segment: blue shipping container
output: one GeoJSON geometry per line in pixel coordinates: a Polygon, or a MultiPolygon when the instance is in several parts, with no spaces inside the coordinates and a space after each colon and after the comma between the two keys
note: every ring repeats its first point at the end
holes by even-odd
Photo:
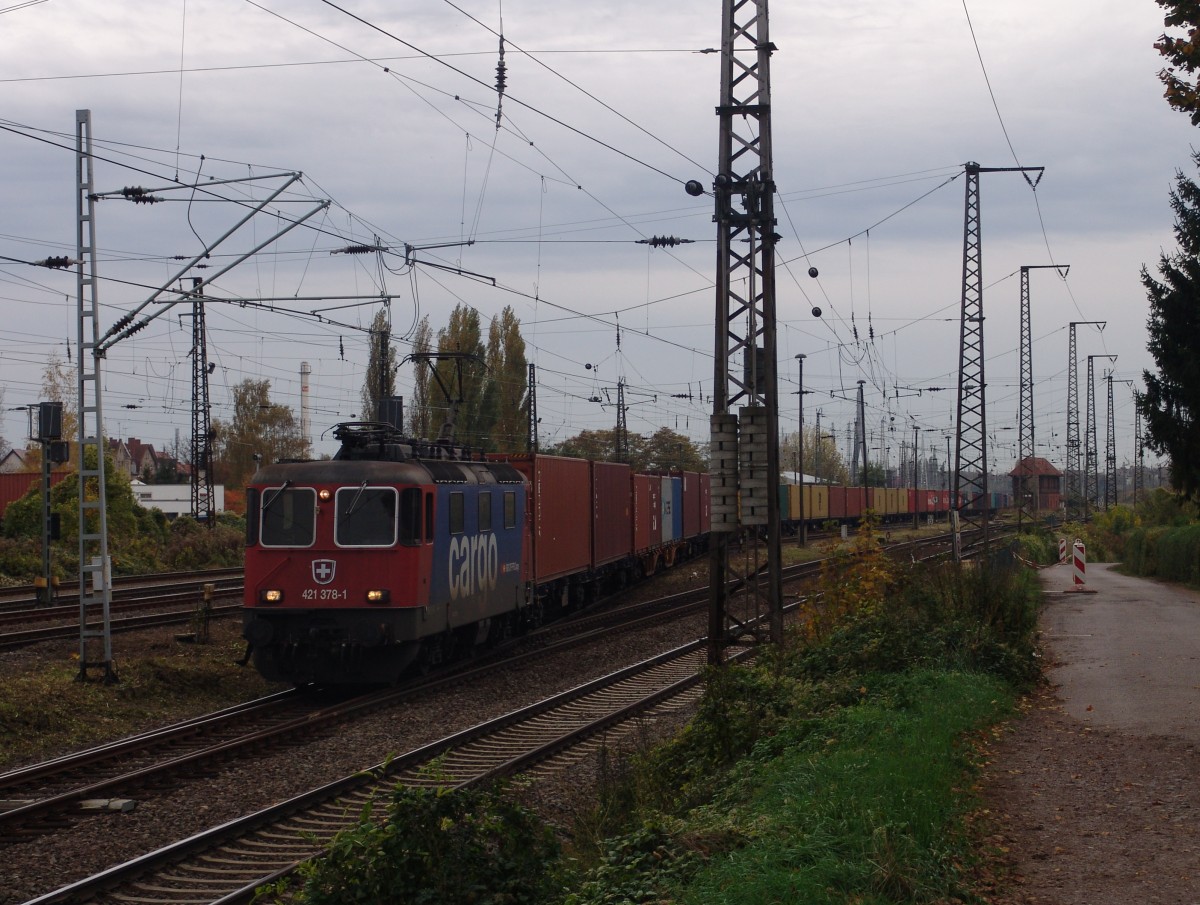
{"type": "Polygon", "coordinates": [[[671,478],[673,507],[672,515],[673,527],[673,539],[678,540],[684,538],[683,476],[676,476],[671,478]]]}

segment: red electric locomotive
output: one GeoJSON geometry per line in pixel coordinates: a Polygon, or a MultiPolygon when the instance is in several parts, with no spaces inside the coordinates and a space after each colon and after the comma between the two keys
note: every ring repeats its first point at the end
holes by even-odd
{"type": "Polygon", "coordinates": [[[596,595],[703,549],[709,531],[707,474],[639,475],[624,465],[542,455],[479,458],[460,448],[404,439],[389,424],[340,424],[334,433],[343,445],[332,460],[278,463],[259,470],[247,488],[247,538],[243,632],[258,668],[267,678],[298,683],[391,682],[415,662],[433,663],[506,637],[541,622],[545,615],[588,602],[596,595]]]}

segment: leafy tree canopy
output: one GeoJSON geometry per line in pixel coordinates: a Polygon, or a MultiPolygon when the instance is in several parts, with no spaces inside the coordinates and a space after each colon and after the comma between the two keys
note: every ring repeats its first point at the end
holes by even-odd
{"type": "MultiPolygon", "coordinates": [[[[638,471],[676,470],[708,471],[706,450],[683,435],[664,426],[649,437],[632,433],[629,437],[630,464],[638,471]]],[[[617,461],[615,430],[585,430],[544,451],[549,453],[603,461],[617,461]]]]}
{"type": "Polygon", "coordinates": [[[395,395],[395,374],[397,366],[395,350],[390,341],[390,314],[385,306],[379,310],[373,319],[370,330],[370,348],[367,369],[361,393],[362,408],[360,416],[362,420],[376,420],[380,409],[380,400],[395,395]]]}
{"type": "Polygon", "coordinates": [[[246,379],[233,388],[234,413],[231,422],[213,421],[214,455],[217,476],[229,487],[240,489],[259,466],[287,459],[303,458],[310,454],[309,444],[300,434],[299,426],[290,407],[272,403],[269,395],[270,381],[246,379]]]}
{"type": "MultiPolygon", "coordinates": [[[[1141,278],[1149,299],[1148,348],[1157,364],[1157,373],[1144,372],[1145,392],[1139,395],[1138,404],[1146,423],[1146,443],[1152,449],[1169,457],[1172,483],[1189,498],[1200,496],[1200,426],[1195,418],[1200,411],[1200,188],[1180,171],[1170,198],[1175,217],[1174,229],[1179,248],[1175,253],[1160,255],[1157,279],[1143,266],[1141,278]]],[[[1194,161],[1200,167],[1200,152],[1193,154],[1194,161]]]]}
{"type": "Polygon", "coordinates": [[[447,326],[437,333],[436,353],[446,357],[422,360],[422,356],[434,351],[432,332],[427,317],[420,321],[413,335],[414,371],[413,395],[407,407],[408,429],[412,436],[428,439],[439,437],[453,414],[453,441],[491,451],[517,452],[525,450],[528,407],[525,343],[520,332],[520,322],[510,306],[490,321],[485,345],[479,311],[460,303],[451,314],[447,326]]]}
{"type": "Polygon", "coordinates": [[[1182,29],[1184,34],[1163,34],[1153,46],[1166,60],[1169,65],[1159,72],[1159,77],[1165,87],[1164,95],[1168,103],[1177,110],[1189,114],[1193,125],[1200,125],[1200,84],[1195,73],[1200,64],[1200,3],[1193,0],[1155,0],[1165,11],[1164,24],[1167,29],[1182,29]]]}

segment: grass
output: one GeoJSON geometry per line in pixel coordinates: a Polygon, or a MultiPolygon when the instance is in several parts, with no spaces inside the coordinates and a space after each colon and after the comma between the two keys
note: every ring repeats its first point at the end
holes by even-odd
{"type": "Polygon", "coordinates": [[[763,750],[742,763],[735,781],[713,803],[690,816],[687,836],[739,840],[741,845],[708,857],[706,866],[686,884],[676,884],[666,898],[691,905],[791,903],[878,903],[936,901],[964,896],[962,870],[971,848],[967,840],[952,829],[968,805],[962,793],[974,763],[974,750],[962,740],[1010,712],[1013,695],[998,679],[978,674],[925,671],[881,680],[882,687],[863,702],[820,719],[788,726],[763,750]]]}
{"type": "Polygon", "coordinates": [[[36,655],[30,652],[5,665],[0,683],[0,771],[129,735],[135,732],[228,706],[232,703],[266,694],[280,687],[267,685],[252,668],[236,666],[244,649],[238,623],[228,620],[214,622],[210,644],[181,644],[165,632],[134,641],[125,636],[114,636],[114,658],[118,665],[120,682],[108,687],[97,681],[77,682],[77,657],[65,647],[61,656],[36,655]]]}
{"type": "Polygon", "coordinates": [[[1032,640],[1039,591],[1029,571],[920,566],[899,570],[868,550],[829,579],[854,590],[854,600],[842,601],[835,623],[819,634],[803,633],[750,668],[728,667],[710,676],[697,716],[676,739],[614,768],[597,807],[575,827],[561,905],[824,903],[850,905],[979,901],[974,895],[973,776],[994,726],[1011,713],[1017,698],[1039,675],[1032,640]]]}

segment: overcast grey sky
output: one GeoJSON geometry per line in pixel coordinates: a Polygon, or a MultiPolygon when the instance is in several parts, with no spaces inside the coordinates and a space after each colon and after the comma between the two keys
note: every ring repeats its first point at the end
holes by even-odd
{"type": "MultiPolygon", "coordinates": [[[[212,303],[207,310],[214,416],[228,418],[229,389],[245,378],[270,379],[274,401],[298,406],[300,361],[312,364],[313,439],[358,412],[369,323],[386,292],[398,343],[423,314],[439,329],[459,300],[489,317],[512,304],[538,367],[543,442],[615,423],[614,407],[588,401],[627,381],[630,429],[648,433],[663,424],[705,440],[712,378],[714,235],[711,200],[685,195],[684,180],[712,181],[717,149],[718,54],[721,4],[679,0],[658,3],[440,0],[410,2],[283,0],[46,0],[0,13],[0,255],[24,262],[74,252],[74,110],[92,110],[98,192],[254,176],[252,184],[163,193],[164,204],[99,203],[97,219],[104,328],[141,303],[189,259],[243,217],[245,203],[283,184],[272,173],[302,171],[305,179],[217,251],[234,254],[264,241],[283,220],[328,199],[331,207],[210,286],[210,298],[280,299],[269,306],[212,303]],[[476,242],[418,252],[420,259],[466,269],[482,279],[404,263],[403,247],[476,242]],[[507,87],[498,131],[495,85],[499,32],[504,32],[507,87]],[[389,255],[330,254],[378,238],[389,255]],[[672,250],[637,243],[656,234],[693,240],[672,250]]],[[[1046,166],[1035,195],[1018,174],[984,174],[981,187],[989,422],[996,435],[991,461],[1011,462],[1016,444],[1019,267],[1070,263],[1067,281],[1038,270],[1031,284],[1038,452],[1061,464],[1065,438],[1067,322],[1106,319],[1105,333],[1080,332],[1080,356],[1117,353],[1116,378],[1136,380],[1149,364],[1139,268],[1174,246],[1167,197],[1177,167],[1187,169],[1195,129],[1162,100],[1153,42],[1164,26],[1153,0],[1009,0],[1003,4],[953,0],[815,0],[772,5],[775,166],[780,199],[779,343],[785,394],[795,390],[795,354],[805,352],[806,416],[844,430],[857,380],[866,379],[871,431],[883,425],[892,465],[913,427],[951,428],[957,370],[963,215],[962,164],[1046,166]]],[[[180,305],[111,350],[104,365],[107,430],[164,446],[189,430],[191,326],[180,305]]],[[[0,382],[8,409],[40,398],[40,372],[49,353],[75,356],[74,277],[0,260],[0,382]]],[[[1132,449],[1133,410],[1127,385],[1117,390],[1118,459],[1132,449]]],[[[0,430],[19,444],[25,415],[7,411],[0,430]]],[[[783,403],[783,429],[796,428],[792,395],[783,403]]]]}

